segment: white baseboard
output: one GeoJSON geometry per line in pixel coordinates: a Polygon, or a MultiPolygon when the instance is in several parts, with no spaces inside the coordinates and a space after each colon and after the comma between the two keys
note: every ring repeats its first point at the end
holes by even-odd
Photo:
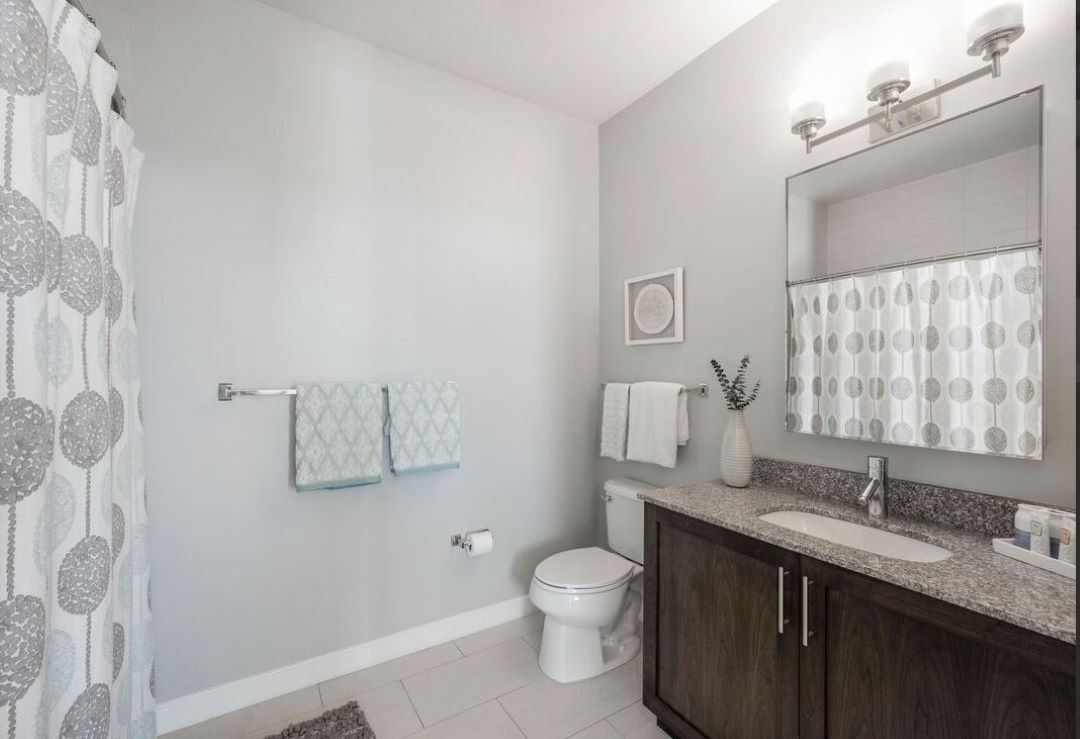
{"type": "Polygon", "coordinates": [[[359,670],[529,615],[537,611],[527,596],[521,596],[392,634],[260,674],[251,676],[161,703],[156,710],[158,733],[164,734],[330,679],[359,670]]]}

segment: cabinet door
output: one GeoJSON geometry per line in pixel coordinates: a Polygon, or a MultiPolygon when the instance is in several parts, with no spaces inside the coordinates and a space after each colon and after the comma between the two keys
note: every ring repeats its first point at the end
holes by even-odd
{"type": "Polygon", "coordinates": [[[793,737],[797,735],[798,665],[798,635],[792,614],[796,603],[797,555],[649,504],[646,510],[646,533],[644,701],[670,733],[680,737],[793,737]]]}
{"type": "Polygon", "coordinates": [[[807,646],[802,649],[800,713],[802,737],[904,738],[913,737],[1075,737],[1075,647],[940,601],[803,557],[800,568],[808,584],[807,646]]]}

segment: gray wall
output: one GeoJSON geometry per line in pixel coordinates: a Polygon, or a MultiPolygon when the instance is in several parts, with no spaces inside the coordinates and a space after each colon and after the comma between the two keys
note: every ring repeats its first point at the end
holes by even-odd
{"type": "Polygon", "coordinates": [[[597,130],[589,126],[457,79],[247,0],[142,1],[108,17],[114,28],[129,25],[131,68],[120,70],[139,144],[146,154],[134,235],[150,493],[159,698],[165,700],[524,594],[536,562],[552,552],[593,542],[596,524],[595,443],[597,382],[597,130]],[[455,378],[462,389],[463,461],[459,471],[413,476],[358,489],[298,494],[290,486],[290,401],[278,397],[216,402],[217,381],[272,388],[304,381],[455,378]],[[497,550],[487,558],[469,559],[448,547],[449,534],[485,525],[494,530],[497,550]]]}
{"type": "MultiPolygon", "coordinates": [[[[927,0],[899,3],[876,0],[780,0],[600,128],[600,365],[602,380],[666,379],[690,383],[710,380],[709,358],[733,364],[744,352],[753,355],[753,373],[763,380],[763,395],[747,414],[756,454],[864,471],[866,454],[888,455],[893,476],[1064,505],[1075,505],[1075,213],[1074,4],[1069,0],[1025,2],[1027,32],[1005,59],[1003,78],[980,81],[943,98],[946,117],[1038,85],[1045,85],[1045,226],[1047,303],[1045,461],[1020,461],[795,435],[783,431],[785,223],[784,178],[868,145],[858,133],[805,154],[800,141],[789,132],[787,102],[793,90],[818,87],[833,127],[865,114],[864,76],[888,39],[903,39],[916,79],[950,79],[973,68],[977,61],[965,55],[964,3],[927,0]],[[625,347],[622,340],[622,279],[674,266],[685,267],[686,342],[676,345],[625,347]]],[[[719,396],[691,402],[691,441],[673,472],[641,464],[601,462],[599,480],[624,473],[654,483],[674,483],[718,477],[719,450],[727,413],[719,396]]]]}

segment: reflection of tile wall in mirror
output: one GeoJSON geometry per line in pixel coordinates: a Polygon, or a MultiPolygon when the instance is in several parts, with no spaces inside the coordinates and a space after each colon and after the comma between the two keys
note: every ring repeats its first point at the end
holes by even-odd
{"type": "Polygon", "coordinates": [[[922,259],[1015,244],[1038,242],[1039,238],[1039,147],[1030,146],[986,160],[879,191],[829,204],[827,208],[826,270],[831,274],[909,260],[922,259]]]}

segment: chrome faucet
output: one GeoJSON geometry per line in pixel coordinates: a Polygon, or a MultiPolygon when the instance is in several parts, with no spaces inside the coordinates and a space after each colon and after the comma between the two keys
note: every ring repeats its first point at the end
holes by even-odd
{"type": "Polygon", "coordinates": [[[876,456],[868,456],[868,474],[871,479],[858,499],[858,505],[867,507],[871,519],[881,520],[887,516],[887,502],[886,479],[887,458],[876,456]]]}

